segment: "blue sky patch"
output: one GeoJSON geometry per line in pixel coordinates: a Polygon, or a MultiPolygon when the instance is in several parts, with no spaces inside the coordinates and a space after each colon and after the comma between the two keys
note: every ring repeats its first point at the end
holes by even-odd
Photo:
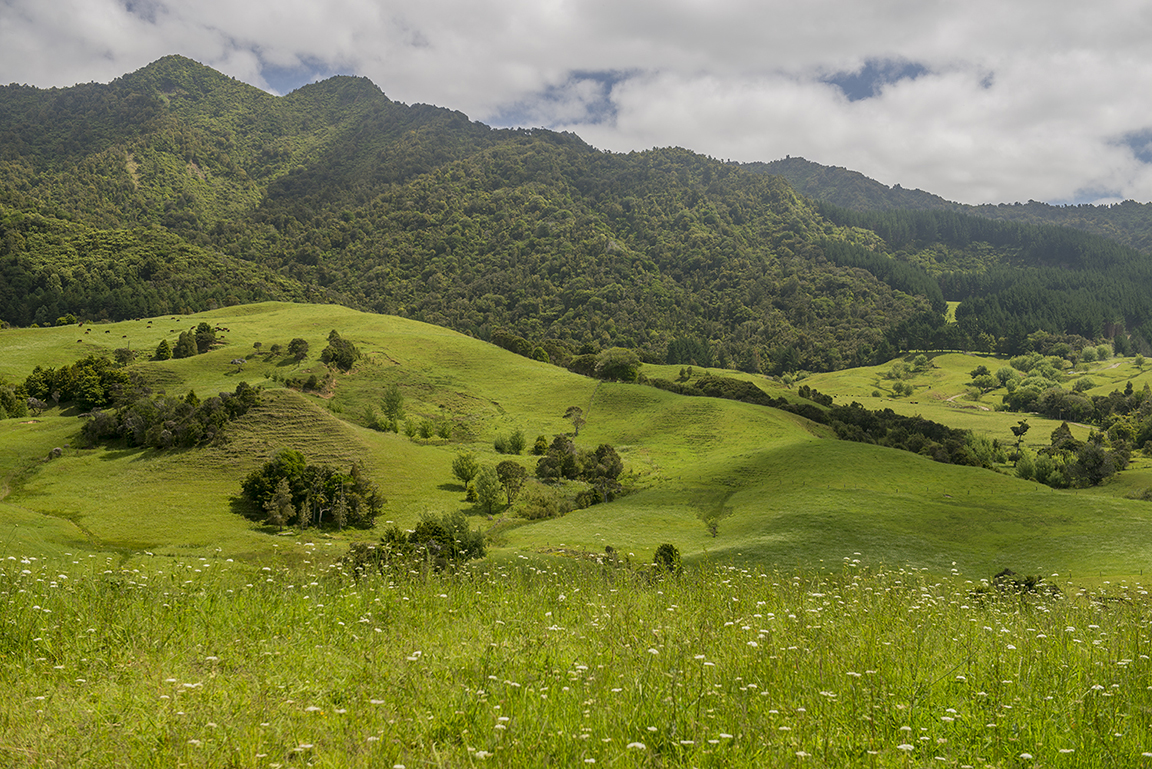
{"type": "Polygon", "coordinates": [[[883,86],[907,79],[915,79],[929,72],[925,66],[904,60],[880,59],[869,59],[862,68],[854,72],[839,72],[823,78],[822,82],[837,86],[851,102],[872,98],[879,94],[883,86]]]}
{"type": "Polygon", "coordinates": [[[1120,137],[1119,143],[1131,149],[1136,158],[1143,163],[1152,163],[1152,128],[1134,132],[1130,132],[1120,137]]]}
{"type": "Polygon", "coordinates": [[[350,74],[334,68],[319,60],[313,59],[306,59],[299,64],[291,67],[284,67],[263,63],[260,74],[274,92],[280,94],[286,94],[310,83],[340,74],[350,74]]]}
{"type": "Polygon", "coordinates": [[[487,122],[496,127],[548,127],[554,123],[605,124],[615,120],[617,109],[611,98],[612,87],[631,76],[628,72],[613,70],[594,71],[578,70],[570,72],[567,80],[561,84],[548,86],[543,91],[504,107],[487,122]],[[582,109],[582,115],[572,114],[574,105],[582,109]]]}

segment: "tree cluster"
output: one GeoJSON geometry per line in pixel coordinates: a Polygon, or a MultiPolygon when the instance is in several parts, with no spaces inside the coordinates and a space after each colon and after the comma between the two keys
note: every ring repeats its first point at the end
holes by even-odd
{"type": "Polygon", "coordinates": [[[464,515],[460,513],[437,515],[425,514],[412,531],[405,531],[396,526],[391,526],[384,531],[381,540],[375,544],[363,542],[353,543],[343,559],[344,566],[357,575],[368,571],[399,570],[406,574],[414,564],[421,564],[439,570],[458,565],[468,560],[481,558],[486,554],[485,537],[479,529],[471,529],[464,515]]]}
{"type": "Polygon", "coordinates": [[[244,415],[260,401],[259,390],[242,381],[234,391],[201,400],[192,390],[183,399],[164,395],[158,396],[140,393],[120,403],[115,410],[93,409],[81,430],[82,437],[92,446],[103,441],[126,440],[129,446],[141,446],[159,449],[188,448],[211,443],[220,438],[228,423],[244,415]]]}
{"type": "Polygon", "coordinates": [[[132,380],[128,373],[107,357],[92,354],[70,365],[57,368],[36,366],[24,381],[23,388],[29,398],[44,402],[63,403],[74,402],[83,409],[104,408],[131,394],[133,390],[132,380]]]}
{"type": "Polygon", "coordinates": [[[1099,485],[1116,473],[1124,469],[1129,464],[1130,452],[1127,442],[1122,439],[1113,441],[1106,433],[1092,431],[1087,441],[1079,441],[1073,438],[1068,422],[1064,422],[1052,432],[1050,445],[1042,449],[1035,455],[1026,450],[1020,452],[1016,465],[1016,472],[1019,477],[1040,482],[1055,488],[1086,487],[1099,485]]]}
{"type": "Polygon", "coordinates": [[[367,528],[372,526],[383,507],[384,499],[375,484],[367,477],[361,464],[353,463],[347,471],[325,465],[309,464],[303,454],[291,449],[282,449],[270,460],[247,476],[241,487],[243,498],[249,502],[256,515],[279,528],[293,523],[298,527],[342,528],[348,526],[367,528]]]}
{"type": "Polygon", "coordinates": [[[323,363],[334,367],[346,372],[350,370],[361,357],[361,351],[351,342],[342,338],[336,330],[332,330],[328,337],[328,344],[322,352],[320,358],[323,363]]]}
{"type": "Polygon", "coordinates": [[[563,480],[579,480],[590,484],[592,493],[577,497],[577,505],[583,507],[596,503],[610,501],[620,492],[621,486],[618,479],[623,469],[623,463],[618,454],[611,445],[601,444],[593,451],[578,448],[567,435],[557,435],[544,455],[538,460],[535,473],[537,478],[547,482],[557,482],[563,480]]]}

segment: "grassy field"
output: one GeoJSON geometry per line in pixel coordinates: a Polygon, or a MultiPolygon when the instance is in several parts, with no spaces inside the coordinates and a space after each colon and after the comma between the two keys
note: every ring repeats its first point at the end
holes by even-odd
{"type": "MultiPolygon", "coordinates": [[[[240,379],[266,388],[263,404],[233,426],[228,444],[205,449],[159,452],[119,447],[80,449],[74,444],[80,423],[74,412],[51,409],[38,419],[0,420],[0,472],[7,494],[0,503],[0,535],[10,552],[111,553],[128,562],[146,552],[164,556],[303,561],[310,542],[332,554],[342,552],[348,541],[376,537],[375,531],[276,533],[242,516],[237,496],[241,479],[280,448],[297,448],[313,461],[341,464],[362,460],[388,499],[382,521],[411,527],[422,515],[464,510],[474,525],[498,532],[493,559],[513,559],[518,555],[602,553],[607,545],[644,562],[662,542],[674,543],[689,562],[835,569],[846,555],[872,564],[913,565],[946,574],[954,562],[967,573],[992,574],[1005,567],[1033,573],[1139,577],[1152,552],[1147,503],[1127,498],[1152,485],[1145,458],[1100,489],[1060,492],[985,470],[941,465],[907,453],[832,440],[828,429],[782,412],[729,401],[685,397],[642,386],[596,382],[437,327],[335,307],[267,303],[183,317],[77,327],[8,330],[0,334],[0,376],[19,381],[35,364],[62,365],[84,353],[126,346],[147,351],[203,319],[226,330],[222,347],[191,359],[133,364],[154,388],[182,396],[190,388],[202,396],[234,388],[240,379]],[[572,430],[563,413],[576,404],[588,417],[577,443],[586,448],[610,442],[623,456],[630,493],[614,502],[535,524],[509,517],[490,520],[468,504],[449,467],[458,450],[473,450],[486,465],[505,459],[491,448],[494,437],[522,429],[530,440],[572,430]],[[332,388],[321,396],[283,389],[283,378],[324,372],[316,359],[332,328],[367,353],[351,374],[337,374],[332,388]],[[404,394],[407,419],[450,422],[452,439],[414,440],[365,428],[386,387],[396,384],[404,394]],[[308,340],[311,354],[301,363],[256,352],[298,337],[308,340]],[[707,514],[721,515],[715,538],[700,519],[707,514]],[[240,372],[230,361],[239,356],[249,359],[240,372]],[[64,449],[61,459],[44,459],[57,446],[64,449]]],[[[970,401],[967,372],[982,362],[994,370],[1000,363],[984,356],[936,355],[929,370],[911,379],[918,392],[904,399],[870,395],[887,387],[884,366],[808,377],[804,382],[845,402],[912,413],[1007,440],[1021,415],[989,410],[998,394],[970,401]]],[[[1125,358],[1093,364],[1100,392],[1150,378],[1125,358]]],[[[794,388],[762,376],[717,372],[748,379],[774,394],[796,398],[794,388]]],[[[1029,415],[1031,445],[1043,445],[1056,423],[1029,415]]],[[[680,367],[649,366],[648,375],[675,379],[680,367]]],[[[534,457],[519,459],[532,470],[534,457]]]]}
{"type": "Polygon", "coordinates": [[[942,578],[911,569],[873,570],[846,558],[831,573],[708,566],[676,577],[610,566],[478,565],[451,576],[403,570],[355,579],[323,564],[328,554],[311,549],[296,567],[206,558],[148,558],[128,568],[98,555],[62,559],[13,556],[0,563],[0,593],[7,621],[0,626],[0,763],[7,766],[264,767],[564,766],[683,767],[1134,767],[1152,764],[1152,701],[1147,588],[1133,580],[1086,591],[1059,579],[1060,596],[978,595],[982,583],[958,573],[942,578]]]}

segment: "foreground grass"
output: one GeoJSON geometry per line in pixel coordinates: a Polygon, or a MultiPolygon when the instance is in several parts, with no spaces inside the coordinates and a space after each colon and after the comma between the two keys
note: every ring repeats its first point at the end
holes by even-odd
{"type": "Polygon", "coordinates": [[[20,766],[576,766],[1141,766],[1152,757],[1148,592],[1136,583],[1105,586],[1107,596],[1063,585],[1067,598],[972,598],[973,584],[958,576],[943,580],[915,570],[867,570],[850,556],[835,574],[766,572],[720,566],[661,580],[616,567],[582,567],[558,560],[549,566],[489,564],[450,577],[416,573],[351,580],[317,552],[305,571],[216,560],[151,558],[123,568],[100,556],[45,560],[11,557],[0,563],[0,680],[7,695],[0,706],[0,764],[20,766]]]}

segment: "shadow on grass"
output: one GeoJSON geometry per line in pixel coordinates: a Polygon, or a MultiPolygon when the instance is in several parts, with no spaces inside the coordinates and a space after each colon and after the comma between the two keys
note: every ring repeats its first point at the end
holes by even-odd
{"type": "Polygon", "coordinates": [[[134,456],[138,459],[146,459],[145,455],[149,452],[149,449],[142,447],[129,447],[124,445],[114,446],[103,444],[104,451],[99,456],[100,461],[116,461],[134,456]]]}
{"type": "MultiPolygon", "coordinates": [[[[246,519],[253,522],[263,524],[267,516],[248,500],[239,495],[235,495],[229,498],[229,511],[246,519]]],[[[260,527],[260,529],[269,533],[277,533],[278,527],[266,524],[260,527]]]]}
{"type": "Polygon", "coordinates": [[[437,486],[438,489],[442,491],[457,492],[466,493],[467,490],[464,485],[457,483],[442,483],[437,486]]]}

